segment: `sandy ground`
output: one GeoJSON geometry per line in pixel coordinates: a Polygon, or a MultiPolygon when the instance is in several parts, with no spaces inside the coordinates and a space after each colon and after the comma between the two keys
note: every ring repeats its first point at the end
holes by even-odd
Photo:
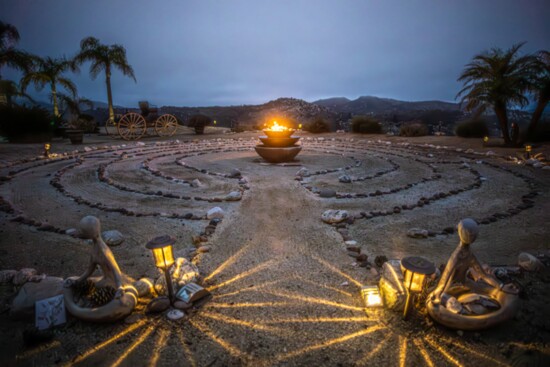
{"type": "MultiPolygon", "coordinates": [[[[41,145],[0,145],[0,176],[14,176],[0,186],[0,194],[17,213],[0,213],[0,269],[36,268],[40,272],[64,277],[81,273],[86,266],[87,245],[83,241],[44,229],[46,224],[62,230],[75,227],[83,215],[97,215],[104,229],[119,229],[127,238],[123,245],[112,248],[121,268],[130,279],[159,276],[144,245],[152,237],[166,233],[177,237],[175,248],[179,253],[192,245],[191,236],[200,233],[209,221],[182,219],[188,212],[200,217],[215,205],[223,208],[226,216],[208,241],[211,251],[194,259],[213,298],[180,321],[170,322],[163,316],[149,316],[135,324],[90,325],[73,319],[57,330],[55,340],[36,347],[24,346],[21,333],[32,323],[16,322],[1,314],[0,361],[3,365],[78,365],[303,366],[400,365],[414,366],[544,364],[548,362],[550,329],[548,273],[528,274],[520,280],[526,288],[522,311],[511,322],[488,331],[458,333],[433,324],[420,313],[405,323],[396,312],[364,309],[359,293],[359,286],[377,281],[374,272],[358,266],[346,252],[340,232],[319,220],[326,209],[344,209],[353,214],[390,211],[396,206],[414,204],[421,198],[463,187],[465,191],[432,201],[429,205],[393,214],[359,219],[345,228],[372,262],[378,254],[393,258],[420,254],[437,264],[444,263],[458,243],[457,234],[440,234],[466,216],[481,220],[522,204],[522,196],[536,191],[535,206],[481,226],[480,238],[474,245],[479,259],[492,265],[515,264],[519,251],[543,252],[549,250],[550,172],[512,164],[500,157],[515,156],[520,150],[482,147],[480,141],[446,137],[403,138],[343,134],[303,135],[303,150],[295,167],[264,165],[253,150],[258,133],[223,135],[213,129],[200,139],[185,132],[169,139],[143,138],[143,144],[128,143],[105,136],[86,136],[84,146],[72,146],[65,141],[53,140],[53,153],[79,151],[60,161],[22,161],[41,154],[41,145]],[[210,202],[193,198],[213,199],[240,188],[235,180],[220,176],[238,167],[250,186],[240,202],[210,202]],[[315,189],[331,188],[341,193],[370,193],[398,188],[409,183],[418,183],[408,189],[369,198],[319,198],[315,189]],[[438,233],[427,239],[410,239],[405,233],[414,226],[438,233]],[[344,172],[354,177],[369,177],[380,171],[387,172],[368,180],[343,185],[337,179],[344,172]],[[302,166],[319,173],[302,182],[295,180],[295,174],[302,166]],[[496,157],[467,155],[454,149],[496,152],[496,157]],[[197,177],[204,186],[195,188],[169,178],[189,181],[197,177]],[[18,214],[34,220],[32,225],[10,221],[18,214]],[[103,166],[111,184],[98,180],[98,167],[103,166]],[[171,198],[154,194],[156,189],[191,199],[171,198]],[[49,183],[57,175],[63,193],[49,183]],[[479,173],[459,168],[465,161],[479,173]],[[482,176],[480,187],[467,188],[482,176]],[[422,182],[435,172],[442,177],[422,182]],[[440,149],[419,146],[425,144],[439,145],[440,149]],[[323,173],[340,167],[342,171],[323,173]],[[84,152],[85,145],[95,149],[84,152]],[[142,166],[147,159],[149,171],[142,166]]],[[[534,148],[550,157],[548,145],[534,148]]]]}

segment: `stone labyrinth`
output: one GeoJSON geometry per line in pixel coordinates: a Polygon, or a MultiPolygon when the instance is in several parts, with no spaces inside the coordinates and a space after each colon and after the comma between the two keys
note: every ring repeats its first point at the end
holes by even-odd
{"type": "Polygon", "coordinates": [[[84,365],[107,363],[114,365],[130,364],[146,359],[152,364],[173,365],[175,358],[190,365],[352,365],[389,363],[395,365],[453,365],[464,363],[502,364],[493,350],[480,351],[457,342],[448,343],[422,332],[414,336],[383,321],[377,311],[365,311],[359,296],[360,285],[375,282],[378,275],[374,260],[380,254],[392,259],[419,253],[437,264],[444,263],[458,242],[454,227],[461,218],[472,217],[481,224],[477,250],[482,260],[495,264],[513,263],[519,251],[543,240],[545,232],[530,231],[529,217],[545,207],[536,208],[543,190],[528,169],[516,167],[498,157],[446,147],[350,139],[304,138],[298,161],[285,165],[264,164],[254,151],[255,139],[218,139],[182,142],[177,141],[89,148],[48,160],[34,159],[10,163],[1,168],[1,214],[9,221],[3,232],[15,247],[5,257],[4,267],[12,263],[39,268],[50,275],[67,276],[84,272],[86,245],[66,234],[84,215],[96,215],[102,222],[102,230],[118,229],[127,240],[113,250],[122,271],[131,279],[159,276],[144,243],[156,235],[169,234],[177,238],[175,254],[193,259],[201,271],[203,285],[214,295],[203,307],[188,311],[189,317],[177,325],[161,317],[146,317],[131,325],[119,324],[94,329],[94,325],[80,324],[59,337],[61,343],[34,354],[20,356],[24,363],[47,360],[84,365]],[[320,215],[329,210],[347,210],[350,218],[338,224],[324,224],[320,215]],[[220,222],[206,217],[214,206],[223,209],[224,217],[220,222]],[[14,245],[23,241],[37,244],[20,248],[14,245]],[[517,234],[517,227],[525,229],[526,234],[517,234]]]}

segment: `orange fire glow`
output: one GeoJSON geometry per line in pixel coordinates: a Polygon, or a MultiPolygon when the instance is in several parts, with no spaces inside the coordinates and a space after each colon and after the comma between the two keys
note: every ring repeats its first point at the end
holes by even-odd
{"type": "Polygon", "coordinates": [[[277,121],[274,120],[271,125],[271,126],[266,127],[264,130],[275,131],[286,131],[293,130],[283,125],[279,125],[277,121]]]}

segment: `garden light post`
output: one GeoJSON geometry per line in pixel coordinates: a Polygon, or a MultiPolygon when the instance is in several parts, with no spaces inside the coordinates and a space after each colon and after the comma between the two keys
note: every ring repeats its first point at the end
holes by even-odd
{"type": "Polygon", "coordinates": [[[174,294],[170,270],[171,267],[174,263],[173,250],[174,238],[168,235],[164,235],[162,236],[156,237],[146,244],[146,248],[152,250],[156,267],[160,269],[164,272],[166,280],[166,287],[168,291],[169,298],[171,303],[174,301],[174,294]]]}
{"type": "Polygon", "coordinates": [[[421,292],[424,286],[427,277],[435,272],[435,267],[433,263],[421,257],[412,256],[401,259],[401,264],[404,280],[404,284],[407,291],[407,297],[403,315],[403,319],[407,321],[414,299],[414,295],[421,292]]]}

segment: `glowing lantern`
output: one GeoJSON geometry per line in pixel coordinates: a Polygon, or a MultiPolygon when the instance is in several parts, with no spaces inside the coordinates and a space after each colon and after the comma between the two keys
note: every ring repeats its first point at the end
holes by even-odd
{"type": "Polygon", "coordinates": [[[45,143],[44,146],[44,156],[45,158],[49,158],[50,154],[50,150],[51,146],[49,143],[45,143]]]}
{"type": "Polygon", "coordinates": [[[174,237],[167,235],[162,236],[156,237],[150,241],[146,244],[146,248],[152,250],[156,266],[164,272],[166,279],[167,288],[169,295],[170,301],[173,301],[173,288],[171,276],[169,270],[174,263],[173,250],[172,246],[175,241],[174,237]]]}
{"type": "Polygon", "coordinates": [[[302,129],[302,124],[299,124],[298,127],[300,129],[302,129]]]}
{"type": "Polygon", "coordinates": [[[404,279],[403,281],[406,289],[407,289],[407,298],[404,310],[403,319],[407,319],[409,315],[410,309],[414,300],[414,295],[421,292],[424,287],[427,276],[432,275],[435,271],[435,267],[433,263],[421,257],[416,257],[407,257],[402,259],[401,262],[402,271],[404,279]]]}
{"type": "Polygon", "coordinates": [[[525,150],[527,158],[530,158],[531,157],[532,145],[528,144],[525,145],[525,150]]]}
{"type": "Polygon", "coordinates": [[[370,285],[372,286],[363,286],[361,289],[361,294],[363,299],[366,306],[367,307],[380,307],[383,305],[378,286],[374,285],[370,285]]]}
{"type": "Polygon", "coordinates": [[[489,137],[488,136],[484,136],[483,141],[485,143],[487,143],[489,141],[489,137]]]}

